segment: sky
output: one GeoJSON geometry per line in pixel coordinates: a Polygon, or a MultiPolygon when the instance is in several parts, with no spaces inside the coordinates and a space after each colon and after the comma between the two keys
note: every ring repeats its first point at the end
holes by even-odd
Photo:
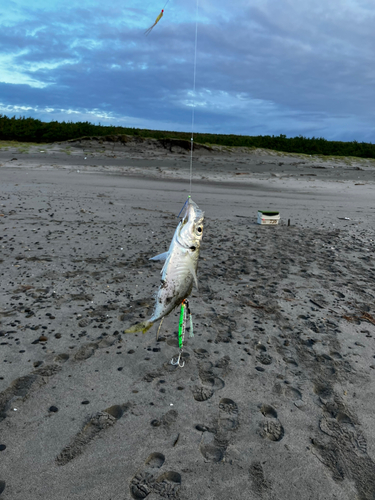
{"type": "Polygon", "coordinates": [[[66,2],[55,0],[8,0],[0,5],[0,114],[38,118],[43,121],[86,121],[106,125],[165,130],[248,135],[275,135],[321,137],[329,140],[375,142],[375,0],[111,0],[70,0],[66,2]],[[164,16],[148,36],[144,32],[153,23],[164,6],[164,16]]]}

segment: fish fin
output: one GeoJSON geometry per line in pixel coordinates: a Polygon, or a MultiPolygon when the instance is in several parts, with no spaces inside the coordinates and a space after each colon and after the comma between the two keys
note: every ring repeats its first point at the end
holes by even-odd
{"type": "Polygon", "coordinates": [[[198,282],[196,272],[194,267],[194,263],[193,259],[189,256],[188,261],[188,268],[191,273],[193,277],[196,288],[198,291],[198,282]]]}
{"type": "Polygon", "coordinates": [[[167,259],[168,255],[169,252],[165,252],[163,253],[150,258],[149,260],[156,261],[165,261],[167,259]]]}
{"type": "Polygon", "coordinates": [[[125,330],[124,329],[124,333],[134,333],[142,331],[143,335],[144,334],[151,328],[154,323],[154,322],[149,320],[145,320],[145,321],[138,323],[129,328],[125,330]]]}

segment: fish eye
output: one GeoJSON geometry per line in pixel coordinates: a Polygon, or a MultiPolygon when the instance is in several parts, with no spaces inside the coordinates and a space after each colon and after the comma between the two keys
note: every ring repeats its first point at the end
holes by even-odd
{"type": "Polygon", "coordinates": [[[196,248],[195,246],[191,246],[190,248],[193,252],[194,250],[195,252],[196,248]]]}
{"type": "Polygon", "coordinates": [[[202,231],[202,227],[199,226],[197,229],[197,230],[200,234],[202,231]]]}

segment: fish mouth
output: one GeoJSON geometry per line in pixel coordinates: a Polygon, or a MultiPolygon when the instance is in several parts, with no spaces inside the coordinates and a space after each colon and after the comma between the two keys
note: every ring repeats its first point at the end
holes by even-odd
{"type": "MultiPolygon", "coordinates": [[[[186,250],[192,249],[192,245],[190,241],[193,237],[194,240],[198,235],[194,235],[195,226],[202,224],[204,217],[204,213],[192,199],[188,198],[184,208],[184,214],[181,220],[179,228],[177,232],[177,243],[183,248],[188,249],[186,250]],[[188,231],[189,236],[188,237],[186,231],[188,231]],[[185,233],[185,236],[182,235],[185,233]]],[[[202,232],[202,228],[198,228],[200,229],[200,233],[202,232]]]]}
{"type": "Polygon", "coordinates": [[[204,213],[198,206],[190,197],[188,200],[184,216],[184,219],[185,223],[189,221],[189,222],[193,221],[195,222],[204,218],[204,213]]]}

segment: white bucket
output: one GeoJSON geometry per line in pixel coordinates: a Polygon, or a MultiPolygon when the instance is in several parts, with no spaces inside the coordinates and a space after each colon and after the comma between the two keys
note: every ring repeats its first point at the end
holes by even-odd
{"type": "Polygon", "coordinates": [[[258,216],[257,223],[260,224],[274,225],[279,223],[280,218],[280,214],[278,211],[264,210],[266,211],[259,210],[258,212],[258,216]]]}

